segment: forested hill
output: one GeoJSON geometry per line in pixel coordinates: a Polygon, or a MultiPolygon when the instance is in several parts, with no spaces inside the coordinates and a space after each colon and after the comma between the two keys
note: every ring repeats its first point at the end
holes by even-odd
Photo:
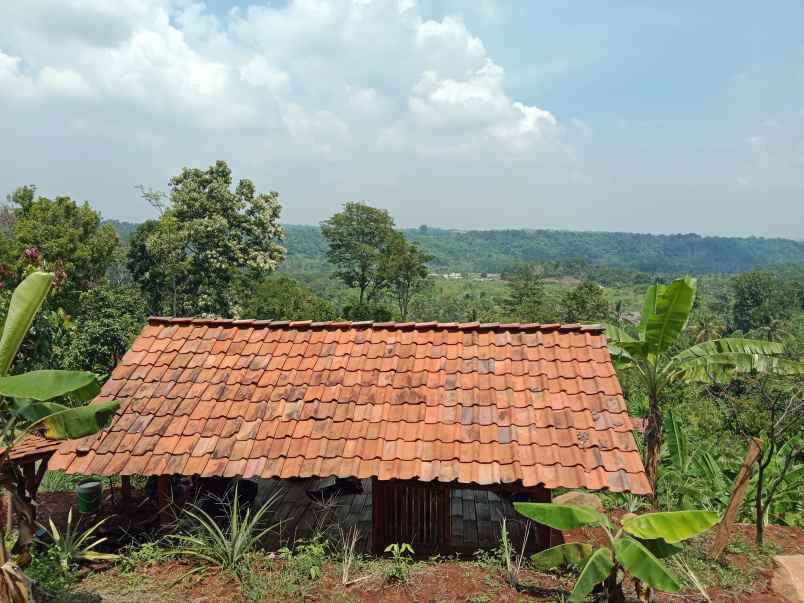
{"type": "MultiPolygon", "coordinates": [[[[435,272],[504,272],[520,262],[582,262],[653,273],[735,273],[775,264],[804,262],[804,243],[786,239],[719,237],[706,237],[694,234],[660,235],[627,233],[544,230],[505,230],[459,231],[423,227],[403,231],[408,238],[419,243],[434,258],[430,265],[435,272]]],[[[331,269],[325,258],[327,244],[317,226],[284,225],[288,255],[281,269],[290,272],[327,271],[331,269]]],[[[136,224],[111,220],[123,240],[127,240],[136,224]]]]}
{"type": "MultiPolygon", "coordinates": [[[[605,232],[588,232],[545,230],[505,230],[459,231],[422,227],[403,231],[408,238],[419,243],[434,258],[430,265],[436,272],[504,272],[521,261],[550,262],[568,262],[579,261],[653,273],[735,273],[773,264],[804,262],[804,243],[785,239],[714,237],[704,237],[695,234],[661,235],[605,232]]],[[[291,271],[304,271],[324,268],[327,245],[317,226],[285,225],[288,256],[284,269],[291,271]]]]}

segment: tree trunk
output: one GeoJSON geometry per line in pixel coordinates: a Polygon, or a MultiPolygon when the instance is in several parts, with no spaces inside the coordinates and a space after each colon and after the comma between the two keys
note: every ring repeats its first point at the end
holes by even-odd
{"type": "Polygon", "coordinates": [[[658,465],[661,453],[663,417],[656,397],[652,396],[650,400],[650,406],[645,429],[646,453],[646,475],[653,492],[651,496],[653,509],[657,507],[658,499],[657,485],[658,473],[658,465]]]}
{"type": "Polygon", "coordinates": [[[762,500],[763,499],[764,473],[765,466],[763,464],[762,459],[760,459],[758,470],[756,489],[755,511],[756,513],[756,545],[759,547],[763,546],[764,542],[764,506],[762,500]]]}
{"type": "Polygon", "coordinates": [[[624,603],[625,599],[622,587],[622,583],[618,582],[618,568],[616,565],[604,583],[603,601],[606,603],[624,603]]]}

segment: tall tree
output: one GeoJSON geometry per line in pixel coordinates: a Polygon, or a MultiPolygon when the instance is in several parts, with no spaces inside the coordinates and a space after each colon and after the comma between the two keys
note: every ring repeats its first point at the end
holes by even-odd
{"type": "Polygon", "coordinates": [[[744,332],[770,327],[772,322],[789,319],[796,304],[794,300],[797,296],[793,289],[771,272],[755,271],[738,275],[731,282],[734,299],[732,310],[732,320],[734,327],[744,332]]]}
{"type": "Polygon", "coordinates": [[[380,268],[381,279],[388,287],[397,303],[401,320],[406,321],[411,300],[418,293],[424,290],[428,283],[428,272],[427,263],[433,258],[421,250],[418,245],[408,242],[402,234],[395,231],[381,259],[380,268]]]}
{"type": "Polygon", "coordinates": [[[801,374],[804,368],[800,362],[782,358],[783,346],[773,342],[746,339],[726,338],[699,343],[675,353],[677,342],[686,328],[695,298],[696,280],[691,278],[682,278],[668,285],[654,285],[648,288],[638,329],[638,338],[631,337],[625,330],[612,326],[606,329],[610,353],[620,369],[633,368],[647,393],[649,405],[645,434],[646,442],[646,472],[656,497],[658,463],[663,437],[663,409],[664,395],[669,386],[678,382],[706,382],[727,380],[740,373],[801,374]]]}
{"type": "Polygon", "coordinates": [[[609,305],[602,287],[591,281],[585,280],[563,296],[561,304],[561,318],[564,322],[573,323],[606,321],[609,315],[609,305]]]}
{"type": "Polygon", "coordinates": [[[504,301],[505,308],[515,320],[523,322],[543,322],[545,318],[545,292],[542,267],[536,264],[524,264],[515,269],[507,281],[507,296],[504,301]]]}
{"type": "Polygon", "coordinates": [[[9,198],[13,215],[10,234],[18,261],[14,270],[18,280],[34,269],[52,269],[56,272],[57,300],[70,312],[76,311],[79,294],[103,282],[108,268],[116,261],[119,248],[119,240],[112,226],[102,224],[100,215],[86,203],[79,205],[69,197],[63,196],[52,199],[35,195],[35,187],[25,186],[17,189],[9,198]]]}
{"type": "MultiPolygon", "coordinates": [[[[278,221],[281,210],[278,192],[258,194],[253,183],[247,179],[240,180],[232,191],[232,172],[224,161],[219,161],[205,170],[185,168],[179,175],[171,179],[169,200],[162,206],[163,212],[156,225],[145,226],[132,236],[132,252],[129,258],[129,266],[135,279],[145,292],[158,288],[165,293],[150,301],[175,314],[201,314],[232,315],[235,310],[233,287],[239,277],[263,278],[275,269],[284,257],[284,249],[279,243],[283,233],[278,221]]],[[[145,192],[145,197],[159,206],[162,200],[157,193],[145,192]]]]}
{"type": "Polygon", "coordinates": [[[329,243],[327,254],[329,261],[337,267],[336,274],[347,286],[357,288],[359,292],[359,306],[371,300],[384,286],[381,268],[382,259],[394,237],[394,222],[387,210],[378,209],[360,202],[347,202],[342,210],[320,224],[322,233],[329,243]]]}

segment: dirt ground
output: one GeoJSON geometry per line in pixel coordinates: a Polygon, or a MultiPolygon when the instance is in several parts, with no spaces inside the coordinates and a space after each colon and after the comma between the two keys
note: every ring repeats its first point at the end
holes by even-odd
{"type": "MultiPolygon", "coordinates": [[[[370,562],[357,571],[358,582],[343,587],[338,564],[325,565],[321,578],[310,582],[303,591],[291,594],[276,581],[281,579],[281,562],[276,560],[276,568],[269,571],[268,582],[278,587],[261,594],[257,600],[269,602],[294,600],[379,603],[426,602],[463,602],[476,603],[542,601],[559,601],[572,589],[574,576],[523,570],[518,588],[509,586],[502,569],[466,560],[416,563],[411,569],[410,578],[405,584],[386,584],[380,564],[370,562]]],[[[249,600],[241,595],[238,582],[232,577],[211,571],[186,576],[195,566],[173,559],[151,568],[138,568],[128,574],[113,566],[98,566],[84,570],[84,576],[70,603],[142,603],[172,599],[184,603],[244,603],[249,600]]],[[[706,588],[714,603],[778,603],[779,598],[770,591],[771,566],[770,554],[804,554],[804,530],[770,525],[766,530],[767,548],[758,552],[753,545],[754,525],[738,525],[721,564],[704,561],[707,539],[703,538],[691,545],[701,552],[701,571],[720,576],[722,586],[706,588]]],[[[40,518],[53,517],[57,524],[63,524],[74,495],[68,493],[42,493],[38,514],[40,518]]],[[[566,541],[595,541],[602,544],[604,537],[600,529],[582,529],[566,533],[566,541]]],[[[656,600],[662,603],[691,602],[704,600],[698,592],[690,590],[673,596],[659,595],[656,600]]]]}

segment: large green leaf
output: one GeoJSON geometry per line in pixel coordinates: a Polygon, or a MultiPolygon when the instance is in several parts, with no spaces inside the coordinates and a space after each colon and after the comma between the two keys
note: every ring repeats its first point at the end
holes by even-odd
{"type": "Polygon", "coordinates": [[[688,446],[688,441],[686,433],[683,426],[670,409],[669,409],[664,429],[665,436],[672,463],[680,472],[686,472],[689,463],[688,446]]]}
{"type": "Polygon", "coordinates": [[[731,379],[736,375],[741,374],[760,373],[792,376],[804,374],[804,363],[794,361],[776,356],[738,352],[726,352],[693,358],[689,358],[681,361],[675,360],[667,366],[670,378],[691,382],[726,381],[731,379]]]}
{"type": "Polygon", "coordinates": [[[681,585],[677,578],[641,543],[629,537],[621,537],[614,540],[615,558],[629,573],[655,589],[666,592],[677,592],[681,589],[681,585]]]}
{"type": "Polygon", "coordinates": [[[587,525],[604,524],[608,523],[606,517],[596,510],[590,507],[581,506],[561,505],[546,503],[515,502],[514,507],[521,514],[538,523],[560,530],[567,530],[582,527],[587,525]]]}
{"type": "Polygon", "coordinates": [[[594,588],[598,584],[604,581],[609,575],[614,567],[609,549],[604,548],[599,548],[589,557],[581,572],[573,590],[570,595],[570,600],[574,603],[580,603],[594,588]]]}
{"type": "Polygon", "coordinates": [[[632,535],[642,539],[655,539],[660,538],[669,543],[676,543],[692,537],[709,529],[719,521],[719,516],[716,512],[700,511],[684,511],[662,512],[644,514],[637,517],[630,518],[622,522],[623,530],[632,535]]]}
{"type": "Polygon", "coordinates": [[[680,553],[683,549],[682,547],[676,544],[671,544],[661,539],[636,539],[656,557],[659,559],[663,559],[680,553]]]}
{"type": "Polygon", "coordinates": [[[719,354],[731,352],[764,355],[780,355],[785,351],[782,344],[775,342],[741,338],[723,338],[699,343],[688,348],[679,353],[673,359],[677,361],[683,361],[703,357],[708,357],[719,354]]]}
{"type": "Polygon", "coordinates": [[[673,281],[670,285],[661,289],[656,296],[654,313],[648,319],[645,325],[644,340],[648,345],[649,353],[660,354],[669,349],[685,328],[695,299],[696,283],[695,279],[687,277],[673,281]]]}
{"type": "Polygon", "coordinates": [[[69,394],[82,402],[95,397],[100,391],[100,384],[95,374],[83,371],[53,370],[38,370],[17,375],[0,377],[0,395],[12,398],[23,398],[41,401],[52,400],[69,394]]]}
{"type": "Polygon", "coordinates": [[[119,407],[119,403],[114,401],[92,404],[72,408],[53,402],[36,402],[14,407],[15,412],[23,416],[31,422],[45,428],[45,437],[49,439],[70,439],[84,437],[96,433],[108,425],[119,407]]]}
{"type": "Polygon", "coordinates": [[[35,272],[26,277],[17,287],[12,295],[0,340],[0,375],[6,375],[10,368],[22,342],[39,309],[47,295],[53,280],[53,273],[35,272]]]}
{"type": "Polygon", "coordinates": [[[542,569],[549,569],[566,565],[573,566],[578,566],[585,562],[586,560],[593,551],[593,546],[589,544],[575,542],[558,545],[532,555],[531,559],[534,565],[542,569]]]}
{"type": "Polygon", "coordinates": [[[658,296],[666,289],[666,285],[655,284],[648,287],[643,303],[643,307],[638,328],[639,335],[639,339],[643,341],[645,340],[648,322],[656,315],[656,305],[658,296]]]}

